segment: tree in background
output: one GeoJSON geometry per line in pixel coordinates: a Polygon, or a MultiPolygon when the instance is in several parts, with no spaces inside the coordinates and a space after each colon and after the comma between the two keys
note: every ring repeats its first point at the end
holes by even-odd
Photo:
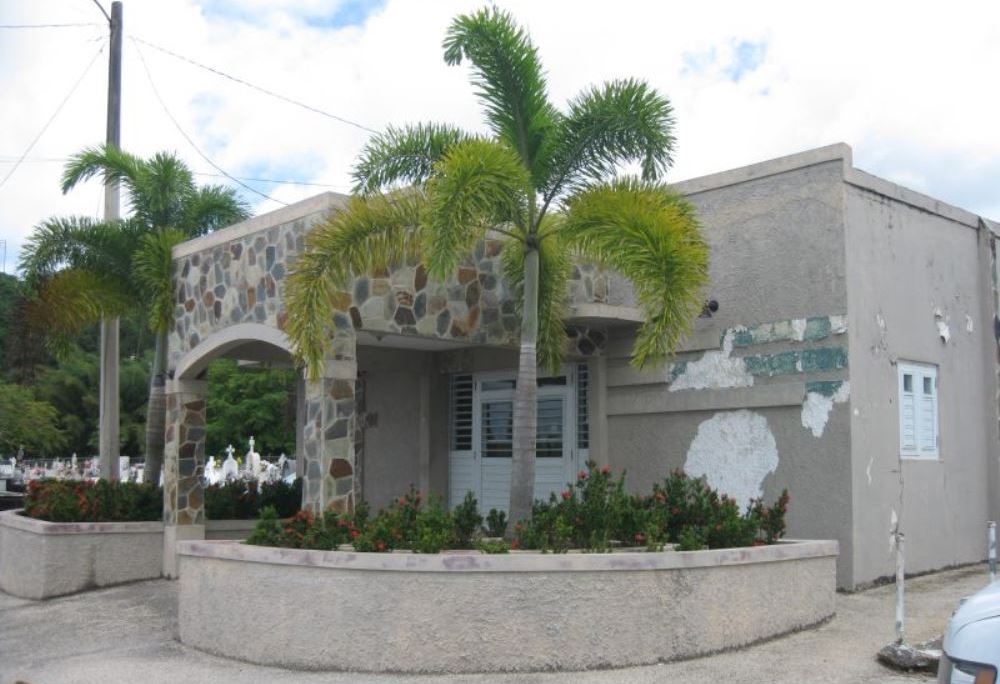
{"type": "Polygon", "coordinates": [[[665,361],[702,307],[701,290],[707,279],[708,252],[690,204],[659,181],[672,162],[674,144],[672,107],[667,99],[643,82],[625,78],[586,89],[561,112],[551,103],[537,49],[508,13],[491,8],[455,18],[442,45],[449,65],[471,64],[473,85],[484,108],[489,138],[437,123],[393,128],[369,141],[353,171],[359,194],[343,210],[313,232],[287,283],[288,332],[298,356],[315,376],[330,343],[330,296],[347,285],[354,275],[391,267],[419,257],[435,278],[447,279],[476,243],[489,235],[502,238],[504,275],[512,287],[521,317],[520,359],[514,401],[510,522],[528,517],[533,503],[538,363],[556,370],[562,362],[565,345],[564,311],[571,259],[575,255],[620,272],[631,281],[646,318],[637,335],[632,361],[637,366],[665,361]],[[617,175],[621,164],[638,164],[640,177],[617,175]]]}
{"type": "Polygon", "coordinates": [[[45,330],[57,349],[65,350],[67,340],[95,321],[137,311],[146,311],[155,342],[148,394],[146,425],[146,465],[151,478],[158,478],[163,457],[165,417],[166,336],[173,319],[171,281],[171,248],[182,241],[247,218],[248,208],[231,188],[220,186],[196,186],[190,169],[174,154],[158,153],[147,160],[109,146],[86,149],[69,160],[63,175],[63,192],[67,192],[79,183],[98,175],[121,183],[127,193],[131,216],[125,221],[105,223],[82,218],[52,218],[37,225],[22,254],[21,269],[38,294],[31,315],[45,330]]]}
{"type": "Polygon", "coordinates": [[[232,359],[219,359],[211,363],[208,372],[206,443],[206,453],[220,455],[231,442],[240,454],[249,436],[254,436],[258,451],[267,456],[276,456],[281,452],[293,459],[295,452],[295,391],[296,373],[290,370],[242,368],[232,359]]]}

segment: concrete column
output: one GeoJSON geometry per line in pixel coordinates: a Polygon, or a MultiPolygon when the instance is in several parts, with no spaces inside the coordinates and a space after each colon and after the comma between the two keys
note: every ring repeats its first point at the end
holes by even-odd
{"type": "Polygon", "coordinates": [[[167,413],[166,417],[164,463],[164,576],[177,577],[176,541],[186,539],[204,539],[205,528],[203,479],[205,455],[206,394],[207,382],[202,380],[169,380],[166,387],[167,413]]]}
{"type": "Polygon", "coordinates": [[[431,439],[430,435],[431,413],[431,370],[429,359],[425,359],[422,365],[419,381],[419,413],[418,417],[419,427],[418,443],[419,447],[418,455],[419,467],[418,473],[419,481],[419,491],[426,493],[431,491],[430,475],[431,439]]]}
{"type": "Polygon", "coordinates": [[[355,403],[355,384],[357,377],[357,364],[353,357],[353,345],[348,353],[346,345],[341,343],[338,358],[326,360],[319,378],[315,380],[306,379],[305,392],[305,406],[306,418],[303,428],[304,479],[302,507],[317,514],[331,508],[338,511],[352,511],[355,501],[355,461],[354,457],[355,403]]]}

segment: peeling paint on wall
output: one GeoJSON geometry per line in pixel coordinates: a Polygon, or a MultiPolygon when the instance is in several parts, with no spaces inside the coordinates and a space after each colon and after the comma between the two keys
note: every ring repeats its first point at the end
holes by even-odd
{"type": "Polygon", "coordinates": [[[947,343],[950,339],[950,330],[948,324],[948,319],[944,317],[940,309],[935,309],[934,313],[937,330],[942,342],[947,343]]]}
{"type": "Polygon", "coordinates": [[[966,315],[966,331],[970,334],[974,332],[974,322],[971,316],[966,315]]]}
{"type": "Polygon", "coordinates": [[[763,483],[767,475],[776,470],[779,460],[775,439],[764,416],[745,409],[717,413],[699,425],[697,433],[688,450],[684,469],[687,474],[694,477],[705,476],[711,486],[735,499],[744,510],[751,500],[763,496],[763,483]]]}
{"type": "Polygon", "coordinates": [[[727,330],[723,337],[731,334],[733,338],[733,345],[738,348],[767,343],[789,341],[794,342],[826,340],[831,334],[838,335],[846,333],[847,329],[846,315],[834,315],[776,321],[749,326],[739,326],[727,330]]]}
{"type": "Polygon", "coordinates": [[[848,367],[848,357],[847,350],[842,347],[824,347],[813,349],[797,350],[765,355],[749,356],[742,358],[750,375],[770,377],[781,375],[797,373],[813,373],[840,370],[848,367]]]}
{"type": "Polygon", "coordinates": [[[830,381],[806,383],[807,393],[802,407],[801,420],[803,426],[811,431],[814,437],[822,437],[831,412],[835,403],[845,403],[850,397],[850,386],[848,381],[830,381]]]}
{"type": "Polygon", "coordinates": [[[712,389],[742,387],[749,387],[753,385],[753,378],[747,371],[743,358],[731,358],[734,334],[731,330],[723,338],[721,351],[706,351],[700,359],[688,362],[670,385],[669,391],[693,389],[712,389]]]}

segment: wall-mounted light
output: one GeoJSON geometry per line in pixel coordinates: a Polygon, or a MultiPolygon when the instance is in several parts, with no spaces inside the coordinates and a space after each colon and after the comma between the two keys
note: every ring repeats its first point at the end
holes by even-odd
{"type": "Polygon", "coordinates": [[[715,312],[719,311],[719,305],[718,301],[714,299],[711,299],[706,301],[698,318],[711,318],[715,312]]]}

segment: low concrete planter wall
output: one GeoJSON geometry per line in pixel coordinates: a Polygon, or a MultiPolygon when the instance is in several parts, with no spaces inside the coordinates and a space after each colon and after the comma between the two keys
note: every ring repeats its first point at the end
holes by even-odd
{"type": "Polygon", "coordinates": [[[544,555],[388,554],[307,551],[249,546],[234,542],[187,542],[178,543],[181,564],[179,625],[181,642],[214,653],[256,663],[306,669],[419,673],[569,670],[637,665],[690,657],[736,647],[820,623],[834,614],[836,541],[805,541],[753,548],[688,552],[544,555]]]}
{"type": "Polygon", "coordinates": [[[207,520],[205,527],[205,538],[208,540],[243,540],[247,538],[253,530],[257,522],[256,519],[241,520],[237,519],[229,520],[207,520]]]}
{"type": "Polygon", "coordinates": [[[159,577],[162,569],[163,545],[163,525],[159,522],[95,523],[53,523],[21,516],[19,511],[0,512],[0,589],[15,596],[33,599],[42,599],[77,592],[85,589],[159,577]]]}

